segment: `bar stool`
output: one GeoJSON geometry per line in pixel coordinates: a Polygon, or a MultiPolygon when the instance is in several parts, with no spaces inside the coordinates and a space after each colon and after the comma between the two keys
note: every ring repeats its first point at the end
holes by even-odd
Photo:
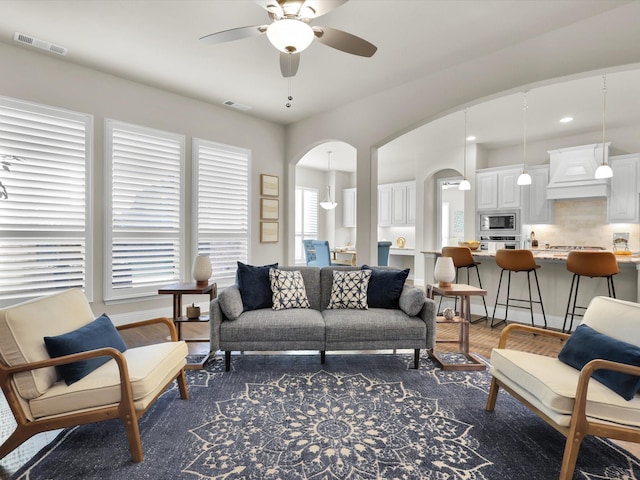
{"type": "MultiPolygon", "coordinates": [[[[455,283],[458,283],[459,273],[460,269],[465,268],[467,284],[470,284],[470,270],[475,269],[478,281],[479,288],[483,289],[478,267],[482,263],[474,261],[471,251],[468,247],[460,246],[450,246],[442,248],[442,256],[452,258],[456,272],[455,283]]],[[[485,315],[469,323],[476,323],[482,320],[488,320],[488,310],[486,304],[485,297],[481,296],[484,305],[485,315]]],[[[457,309],[457,297],[455,297],[454,309],[457,309]]],[[[442,301],[442,296],[439,303],[438,310],[439,312],[442,301]]]]}
{"type": "Polygon", "coordinates": [[[539,304],[542,312],[544,323],[544,328],[547,328],[547,322],[542,301],[536,269],[541,267],[535,263],[533,255],[529,250],[521,249],[501,249],[496,252],[496,264],[502,268],[490,327],[494,327],[495,315],[497,306],[501,305],[506,307],[504,320],[500,321],[496,325],[507,322],[508,310],[510,305],[510,301],[521,302],[528,302],[529,306],[521,305],[511,305],[514,308],[530,309],[532,326],[534,326],[533,303],[539,304]],[[510,298],[511,276],[512,272],[525,272],[527,276],[529,299],[510,298]],[[508,273],[508,277],[506,303],[498,303],[503,274],[506,270],[508,273]],[[533,272],[538,293],[538,300],[533,300],[531,293],[531,274],[533,272]]]}
{"type": "Polygon", "coordinates": [[[616,257],[612,252],[602,251],[570,251],[567,257],[566,266],[567,270],[573,273],[572,280],[566,312],[562,330],[564,334],[567,321],[570,314],[569,332],[572,328],[573,322],[575,316],[584,316],[581,314],[576,314],[576,309],[586,310],[586,307],[576,305],[579,285],[581,276],[586,276],[592,278],[607,278],[608,297],[616,298],[614,285],[613,276],[619,273],[619,269],[616,257]],[[571,308],[572,296],[573,298],[573,305],[571,308]]]}

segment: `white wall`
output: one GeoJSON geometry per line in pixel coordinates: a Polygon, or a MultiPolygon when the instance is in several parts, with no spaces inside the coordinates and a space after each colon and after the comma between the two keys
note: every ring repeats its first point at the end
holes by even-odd
{"type": "MultiPolygon", "coordinates": [[[[93,308],[96,313],[116,314],[136,310],[152,310],[162,307],[170,315],[171,295],[163,295],[149,301],[106,305],[103,301],[103,273],[105,222],[103,209],[104,187],[102,180],[104,167],[103,154],[104,120],[108,118],[186,135],[187,179],[191,174],[191,138],[197,137],[216,142],[238,146],[251,150],[251,228],[250,261],[259,264],[284,261],[284,250],[288,197],[284,164],[284,127],[206,103],[79,66],[51,56],[0,43],[0,63],[2,70],[0,77],[0,95],[48,105],[94,115],[94,183],[95,189],[93,214],[94,252],[93,264],[88,266],[88,273],[95,283],[93,308]],[[280,242],[276,244],[260,244],[259,239],[259,179],[261,172],[277,175],[282,179],[280,197],[281,213],[280,242]]],[[[188,250],[191,240],[189,228],[186,234],[188,250]]],[[[187,201],[187,219],[191,214],[190,205],[187,201]]],[[[188,276],[191,262],[185,268],[188,276]]],[[[186,199],[192,198],[188,188],[186,199]]]]}

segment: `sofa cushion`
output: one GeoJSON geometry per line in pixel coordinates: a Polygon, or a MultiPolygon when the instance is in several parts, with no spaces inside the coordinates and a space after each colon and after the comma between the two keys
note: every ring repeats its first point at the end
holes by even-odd
{"type": "MultiPolygon", "coordinates": [[[[121,399],[119,370],[116,361],[112,359],[69,387],[62,380],[53,385],[45,394],[29,402],[31,413],[34,419],[82,409],[116,404],[121,399]]],[[[188,348],[184,341],[168,342],[127,349],[123,354],[127,362],[135,408],[140,411],[147,407],[161,391],[171,378],[175,376],[186,363],[188,348]]]]}
{"type": "Polygon", "coordinates": [[[302,349],[301,344],[314,344],[313,348],[321,349],[324,345],[325,337],[325,326],[322,315],[319,311],[312,309],[292,309],[276,311],[272,309],[263,309],[243,313],[235,322],[222,322],[220,329],[221,349],[226,350],[233,349],[232,345],[239,345],[246,346],[245,350],[251,350],[260,344],[262,349],[302,349]]]}
{"type": "Polygon", "coordinates": [[[402,270],[398,270],[380,269],[363,265],[362,270],[371,270],[371,277],[369,281],[367,293],[367,303],[369,308],[378,308],[399,309],[399,300],[402,293],[405,282],[410,272],[409,268],[402,270]]]}
{"type": "MultiPolygon", "coordinates": [[[[123,353],[127,348],[122,338],[107,315],[103,314],[93,321],[75,330],[56,336],[45,336],[44,341],[49,355],[53,358],[106,347],[112,347],[123,353]]],[[[108,356],[101,356],[57,366],[57,368],[63,380],[69,385],[73,384],[112,358],[108,356]]]]}
{"type": "Polygon", "coordinates": [[[269,271],[270,284],[272,293],[273,310],[282,310],[296,308],[309,308],[310,306],[306,293],[304,282],[300,271],[284,271],[272,268],[269,271]]]}
{"type": "Polygon", "coordinates": [[[237,278],[237,283],[242,299],[244,311],[248,311],[272,307],[272,295],[269,278],[269,268],[278,268],[278,263],[261,266],[256,266],[248,265],[238,261],[237,278]]]}
{"type": "Polygon", "coordinates": [[[367,309],[367,293],[368,285],[371,275],[371,270],[354,270],[350,271],[334,271],[330,302],[327,307],[329,309],[367,309]]]}
{"type": "MultiPolygon", "coordinates": [[[[634,345],[613,338],[598,332],[585,324],[580,324],[566,342],[558,356],[561,361],[579,370],[592,360],[597,359],[602,359],[631,365],[640,366],[640,348],[634,345]]],[[[591,376],[627,400],[631,400],[636,394],[640,387],[640,377],[635,375],[607,369],[598,369],[591,376]]]]}
{"type": "MultiPolygon", "coordinates": [[[[532,353],[508,349],[493,349],[490,362],[492,366],[490,373],[513,388],[517,388],[519,393],[525,397],[560,425],[568,427],[575,400],[579,371],[555,358],[532,353]]],[[[621,397],[595,379],[590,379],[588,391],[586,409],[587,416],[607,421],[634,425],[640,427],[640,395],[636,395],[631,401],[626,401],[621,397]]]]}
{"type": "Polygon", "coordinates": [[[421,289],[416,287],[405,285],[399,299],[399,306],[408,316],[417,316],[424,306],[426,298],[425,292],[421,289]]]}
{"type": "Polygon", "coordinates": [[[221,290],[218,295],[218,301],[221,309],[227,319],[234,320],[238,318],[243,312],[244,308],[240,291],[236,285],[231,285],[226,288],[221,290]]]}
{"type": "MultiPolygon", "coordinates": [[[[0,309],[0,354],[7,365],[11,366],[50,359],[43,340],[43,336],[55,336],[80,327],[94,320],[95,317],[84,294],[81,289],[70,289],[59,293],[0,309]]],[[[48,390],[59,378],[55,367],[49,367],[16,374],[14,378],[19,395],[25,399],[35,398],[48,390]]]]}
{"type": "Polygon", "coordinates": [[[324,310],[323,315],[326,326],[326,337],[327,351],[333,348],[370,349],[372,342],[388,341],[390,345],[395,343],[394,347],[386,348],[408,348],[406,347],[398,347],[399,342],[413,340],[418,341],[413,348],[424,347],[426,335],[426,324],[422,319],[409,316],[399,309],[395,310],[372,308],[365,311],[344,309],[330,310],[324,310]]]}

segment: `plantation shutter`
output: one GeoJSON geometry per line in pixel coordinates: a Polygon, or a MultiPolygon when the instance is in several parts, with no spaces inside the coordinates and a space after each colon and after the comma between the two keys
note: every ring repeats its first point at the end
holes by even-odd
{"type": "Polygon", "coordinates": [[[296,263],[306,263],[306,258],[302,241],[305,240],[313,240],[318,238],[318,190],[316,189],[301,187],[296,187],[295,217],[295,259],[296,263]]]}
{"type": "Polygon", "coordinates": [[[157,293],[158,287],[181,280],[181,255],[183,248],[183,191],[184,149],[185,141],[183,136],[114,121],[107,121],[107,149],[106,162],[109,166],[111,185],[107,192],[108,218],[107,272],[105,300],[138,297],[157,293]]]}
{"type": "Polygon", "coordinates": [[[249,170],[250,152],[245,149],[215,143],[195,138],[193,142],[194,168],[194,183],[195,187],[193,207],[195,235],[194,233],[195,246],[193,255],[209,254],[212,265],[212,279],[220,286],[234,284],[238,261],[246,263],[248,259],[249,233],[249,170]]]}
{"type": "Polygon", "coordinates": [[[91,278],[87,276],[86,265],[90,263],[90,232],[89,226],[90,198],[87,173],[91,164],[92,116],[0,97],[0,164],[0,180],[7,193],[7,198],[0,198],[0,305],[8,305],[22,299],[49,294],[74,287],[83,288],[88,298],[92,300],[91,278]]]}

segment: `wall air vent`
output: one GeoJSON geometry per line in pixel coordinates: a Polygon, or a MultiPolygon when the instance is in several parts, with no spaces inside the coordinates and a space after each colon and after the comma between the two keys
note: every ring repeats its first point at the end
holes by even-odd
{"type": "Polygon", "coordinates": [[[15,32],[14,39],[16,41],[23,44],[42,49],[60,55],[66,55],[68,50],[67,48],[62,46],[53,44],[49,42],[41,40],[29,35],[24,34],[19,32],[15,32]]]}
{"type": "Polygon", "coordinates": [[[223,105],[243,111],[246,111],[251,109],[252,107],[245,105],[229,100],[223,102],[223,105]]]}

